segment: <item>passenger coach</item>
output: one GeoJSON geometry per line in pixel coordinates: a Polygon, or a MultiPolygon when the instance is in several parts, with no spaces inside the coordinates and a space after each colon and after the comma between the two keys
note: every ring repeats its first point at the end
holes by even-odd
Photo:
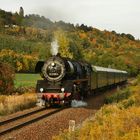
{"type": "Polygon", "coordinates": [[[96,90],[101,88],[110,87],[118,84],[122,84],[126,82],[127,80],[127,73],[128,72],[119,70],[108,68],[96,66],[93,66],[92,64],[91,69],[92,67],[91,78],[91,90],[96,90]]]}

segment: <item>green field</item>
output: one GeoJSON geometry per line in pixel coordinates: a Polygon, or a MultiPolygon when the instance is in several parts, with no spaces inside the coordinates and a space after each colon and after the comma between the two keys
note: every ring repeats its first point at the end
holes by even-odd
{"type": "Polygon", "coordinates": [[[41,79],[41,78],[40,74],[28,74],[20,73],[19,75],[19,73],[15,75],[15,82],[14,80],[15,86],[16,88],[22,86],[31,87],[35,87],[37,80],[41,79]]]}

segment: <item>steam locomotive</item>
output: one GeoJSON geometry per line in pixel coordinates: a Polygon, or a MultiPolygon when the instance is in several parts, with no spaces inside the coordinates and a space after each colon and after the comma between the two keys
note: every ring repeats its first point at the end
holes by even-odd
{"type": "Polygon", "coordinates": [[[43,79],[37,81],[36,90],[38,97],[39,101],[44,101],[41,103],[47,107],[49,107],[55,104],[63,105],[67,105],[70,104],[73,99],[80,100],[89,95],[100,89],[111,87],[111,86],[121,84],[127,81],[127,72],[125,71],[118,70],[114,69],[101,67],[97,66],[94,66],[90,64],[85,62],[77,61],[67,58],[62,57],[58,55],[50,57],[47,61],[39,61],[36,65],[35,71],[36,73],[40,73],[43,79]]]}

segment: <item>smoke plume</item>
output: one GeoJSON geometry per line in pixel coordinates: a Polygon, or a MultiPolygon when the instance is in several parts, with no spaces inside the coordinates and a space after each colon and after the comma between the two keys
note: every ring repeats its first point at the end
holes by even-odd
{"type": "Polygon", "coordinates": [[[71,106],[74,107],[80,107],[87,106],[87,103],[83,101],[73,100],[72,101],[71,106]]]}
{"type": "Polygon", "coordinates": [[[41,107],[45,105],[45,101],[41,99],[38,99],[36,105],[37,106],[41,107]]]}
{"type": "Polygon", "coordinates": [[[57,55],[59,47],[58,42],[56,39],[52,42],[51,43],[51,54],[53,55],[57,55]]]}

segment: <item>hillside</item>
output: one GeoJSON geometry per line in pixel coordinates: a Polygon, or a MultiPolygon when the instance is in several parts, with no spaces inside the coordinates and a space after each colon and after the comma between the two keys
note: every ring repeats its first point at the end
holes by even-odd
{"type": "Polygon", "coordinates": [[[3,10],[0,10],[0,61],[9,63],[15,68],[17,72],[34,72],[34,67],[37,61],[41,59],[46,59],[51,55],[50,50],[51,46],[51,42],[56,38],[58,42],[59,47],[59,51],[63,57],[64,56],[69,57],[80,60],[85,60],[95,65],[103,66],[108,67],[126,70],[132,75],[138,74],[140,69],[140,41],[135,39],[131,34],[120,33],[116,33],[115,31],[110,32],[106,30],[102,31],[93,27],[89,27],[83,24],[74,26],[73,24],[63,22],[63,21],[56,22],[52,22],[52,21],[42,16],[32,14],[24,16],[24,12],[21,8],[19,13],[15,13],[7,12],[3,10]]]}

